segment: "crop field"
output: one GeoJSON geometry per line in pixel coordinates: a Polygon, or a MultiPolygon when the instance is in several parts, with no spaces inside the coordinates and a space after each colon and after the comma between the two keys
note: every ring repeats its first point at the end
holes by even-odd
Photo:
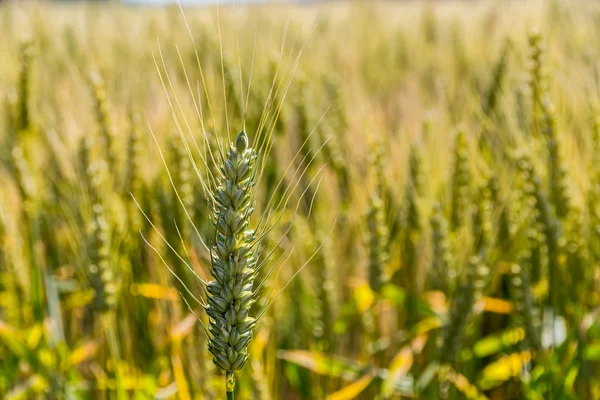
{"type": "Polygon", "coordinates": [[[0,2],[0,399],[340,399],[600,399],[600,3],[557,1],[324,2],[307,5],[274,4],[209,7],[131,6],[115,3],[0,2]]]}

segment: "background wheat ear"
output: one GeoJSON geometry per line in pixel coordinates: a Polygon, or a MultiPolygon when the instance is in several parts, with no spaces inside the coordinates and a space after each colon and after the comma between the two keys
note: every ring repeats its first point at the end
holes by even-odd
{"type": "Polygon", "coordinates": [[[166,398],[220,400],[235,395],[241,399],[500,399],[600,399],[600,119],[589,121],[600,103],[600,49],[592,40],[600,35],[600,3],[562,0],[507,2],[366,2],[263,5],[206,7],[141,7],[0,1],[0,147],[0,398],[166,398]],[[334,219],[338,224],[329,240],[326,233],[334,219]]]}

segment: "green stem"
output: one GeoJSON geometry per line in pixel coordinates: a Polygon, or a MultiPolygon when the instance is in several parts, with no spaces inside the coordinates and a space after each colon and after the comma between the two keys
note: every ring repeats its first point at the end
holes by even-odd
{"type": "Polygon", "coordinates": [[[106,312],[100,317],[103,321],[104,328],[106,333],[110,357],[115,365],[114,371],[115,377],[117,400],[123,400],[127,398],[127,395],[123,383],[123,369],[116,322],[116,315],[113,309],[113,311],[106,312]]]}
{"type": "Polygon", "coordinates": [[[227,370],[225,376],[226,388],[227,400],[234,400],[235,379],[234,372],[230,370],[227,370]]]}

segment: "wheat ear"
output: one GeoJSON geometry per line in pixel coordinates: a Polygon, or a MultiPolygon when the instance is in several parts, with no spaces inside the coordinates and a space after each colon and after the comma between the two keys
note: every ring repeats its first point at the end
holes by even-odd
{"type": "Polygon", "coordinates": [[[221,169],[222,176],[214,194],[214,205],[211,216],[216,229],[216,238],[211,250],[211,273],[214,279],[207,284],[208,296],[207,313],[210,317],[209,328],[211,335],[208,348],[213,355],[213,362],[226,373],[226,387],[228,398],[232,398],[235,385],[234,371],[241,369],[248,359],[248,344],[252,337],[252,329],[256,320],[249,316],[250,308],[254,302],[253,285],[256,274],[256,261],[252,244],[256,233],[248,228],[253,202],[252,189],[254,184],[256,153],[249,147],[247,134],[242,130],[237,137],[235,145],[231,145],[221,169]]]}

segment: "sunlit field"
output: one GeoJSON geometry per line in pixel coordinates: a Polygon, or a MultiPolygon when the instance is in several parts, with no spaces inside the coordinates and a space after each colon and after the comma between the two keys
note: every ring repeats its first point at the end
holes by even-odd
{"type": "Polygon", "coordinates": [[[338,2],[305,5],[263,4],[211,7],[26,2],[0,3],[0,399],[491,399],[599,399],[600,391],[600,5],[589,1],[499,2],[338,2]]]}

